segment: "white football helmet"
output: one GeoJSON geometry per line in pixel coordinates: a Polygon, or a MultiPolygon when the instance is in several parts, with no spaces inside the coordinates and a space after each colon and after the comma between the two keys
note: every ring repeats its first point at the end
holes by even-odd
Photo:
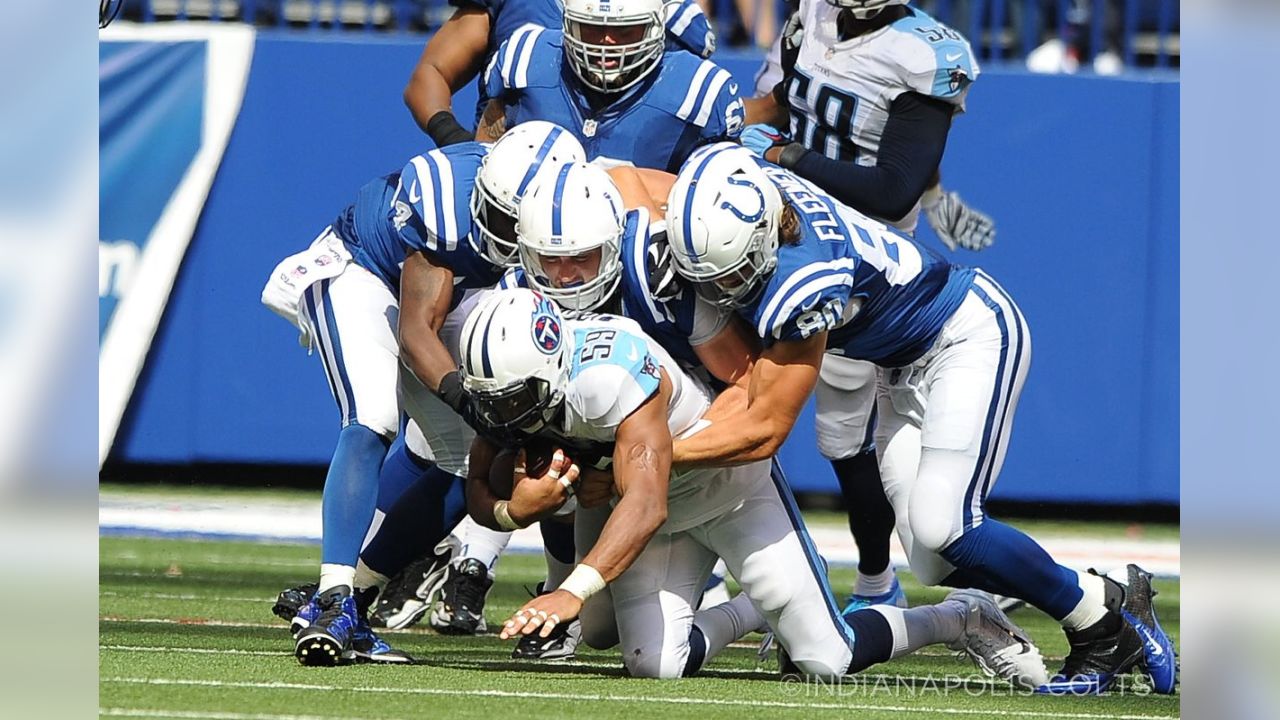
{"type": "Polygon", "coordinates": [[[471,212],[480,236],[479,252],[496,265],[511,266],[518,262],[514,230],[520,198],[535,179],[546,173],[553,173],[563,164],[587,159],[585,151],[576,137],[559,126],[545,121],[529,121],[511,128],[496,141],[482,162],[471,198],[471,212]]]}
{"type": "Polygon", "coordinates": [[[613,295],[621,279],[621,238],[624,230],[625,214],[620,191],[605,170],[595,165],[579,162],[562,166],[555,175],[546,175],[527,191],[520,205],[517,233],[521,263],[530,284],[540,293],[573,310],[595,310],[613,295]],[[566,259],[587,254],[600,250],[598,270],[592,278],[575,278],[562,285],[556,268],[548,264],[570,262],[566,259]]]}
{"type": "Polygon", "coordinates": [[[779,190],[760,167],[751,151],[741,145],[726,142],[708,146],[697,151],[684,164],[668,195],[667,229],[677,272],[694,284],[699,294],[720,306],[737,307],[748,304],[777,265],[778,227],[783,204],[779,190]]]}
{"type": "Polygon", "coordinates": [[[621,92],[635,85],[658,67],[665,47],[664,0],[564,0],[563,31],[564,50],[570,65],[576,76],[591,89],[606,93],[621,92]],[[604,41],[607,34],[613,42],[604,41]]]}
{"type": "Polygon", "coordinates": [[[466,319],[461,336],[463,386],[472,396],[478,419],[495,430],[519,430],[534,434],[555,418],[563,401],[569,375],[570,337],[555,302],[528,289],[514,288],[492,291],[466,319]]]}
{"type": "Polygon", "coordinates": [[[854,17],[861,20],[866,20],[874,17],[887,7],[897,5],[907,5],[909,0],[826,0],[830,5],[851,11],[854,17]]]}

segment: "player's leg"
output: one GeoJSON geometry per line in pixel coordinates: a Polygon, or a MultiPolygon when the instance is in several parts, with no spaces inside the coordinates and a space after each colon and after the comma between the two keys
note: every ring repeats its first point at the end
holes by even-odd
{"type": "Polygon", "coordinates": [[[393,449],[383,466],[384,483],[389,474],[388,467],[395,467],[412,478],[362,551],[357,571],[357,587],[367,576],[373,585],[382,588],[371,616],[373,625],[398,629],[412,625],[427,612],[457,549],[449,534],[466,513],[462,479],[422,456],[435,456],[414,420],[409,420],[403,428],[404,445],[399,456],[393,449]]]}
{"type": "Polygon", "coordinates": [[[1001,676],[1026,686],[1043,682],[1045,673],[1039,654],[1022,633],[983,593],[950,596],[943,603],[906,609],[878,604],[841,615],[827,583],[826,569],[807,532],[789,489],[778,473],[758,486],[740,506],[693,531],[721,553],[746,593],[774,629],[786,654],[783,671],[832,679],[911,652],[927,645],[942,643],[953,649],[965,650],[1001,676]]]}
{"type": "Polygon", "coordinates": [[[953,344],[928,363],[929,400],[922,427],[922,452],[919,473],[909,504],[909,523],[917,544],[942,556],[957,569],[943,583],[976,587],[1025,600],[1061,622],[1073,648],[1054,686],[1072,690],[1103,690],[1116,675],[1130,670],[1143,660],[1143,642],[1123,614],[1126,604],[1147,602],[1115,581],[1090,573],[1079,573],[1056,562],[1036,541],[1015,528],[985,516],[985,500],[999,474],[1008,445],[1014,414],[1030,361],[1031,339],[1026,320],[1006,292],[985,274],[979,273],[969,297],[947,325],[963,341],[953,344]]]}
{"type": "MultiPolygon", "coordinates": [[[[607,587],[593,595],[584,603],[579,619],[581,626],[581,642],[594,649],[600,650],[612,648],[618,644],[619,640],[611,587],[607,587]]],[[[611,507],[605,506],[590,509],[579,507],[574,516],[574,540],[576,561],[581,562],[585,555],[594,545],[611,513],[611,507]]]]}
{"type": "MultiPolygon", "coordinates": [[[[660,533],[655,535],[635,562],[610,585],[624,665],[633,677],[669,679],[693,674],[704,665],[709,656],[706,633],[695,625],[695,604],[717,559],[715,555],[686,533],[660,533]]],[[[717,645],[720,650],[735,637],[717,645]]]]}
{"type": "Polygon", "coordinates": [[[889,546],[895,523],[895,514],[884,490],[875,447],[877,369],[874,364],[828,354],[823,360],[816,392],[816,433],[819,451],[830,461],[840,485],[850,529],[859,552],[858,578],[844,609],[850,610],[872,604],[892,604],[906,607],[906,598],[890,565],[889,546]]]}
{"type": "Polygon", "coordinates": [[[362,267],[351,264],[336,278],[318,281],[305,291],[299,317],[310,329],[333,394],[342,415],[342,428],[327,475],[322,502],[322,561],[315,620],[299,634],[295,652],[304,664],[334,664],[350,657],[350,641],[358,613],[354,592],[356,560],[376,507],[379,473],[390,442],[397,432],[400,413],[396,393],[396,380],[399,362],[395,328],[398,316],[397,300],[385,285],[362,267]]]}

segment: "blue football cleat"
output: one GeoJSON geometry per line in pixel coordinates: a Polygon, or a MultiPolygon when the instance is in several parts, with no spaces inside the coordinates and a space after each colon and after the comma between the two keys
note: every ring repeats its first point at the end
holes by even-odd
{"type": "Polygon", "coordinates": [[[375,633],[369,621],[368,612],[379,594],[378,589],[370,587],[356,592],[357,623],[351,634],[351,654],[356,662],[395,664],[413,664],[416,660],[406,653],[395,649],[375,633]]]}
{"type": "Polygon", "coordinates": [[[1125,621],[1135,629],[1143,643],[1143,657],[1141,666],[1151,680],[1153,690],[1160,694],[1172,694],[1177,684],[1178,672],[1177,656],[1172,640],[1162,628],[1156,616],[1152,599],[1157,594],[1151,586],[1152,574],[1131,563],[1127,566],[1128,586],[1122,612],[1125,621]]]}
{"type": "Polygon", "coordinates": [[[882,594],[870,596],[854,594],[850,595],[841,613],[843,615],[874,605],[888,605],[906,609],[909,605],[904,592],[896,576],[895,576],[890,590],[882,594]]]}
{"type": "Polygon", "coordinates": [[[290,621],[290,632],[296,639],[300,633],[316,621],[320,614],[320,609],[315,596],[313,594],[308,602],[301,606],[295,615],[290,621]]]}
{"type": "Polygon", "coordinates": [[[355,656],[351,646],[352,637],[359,621],[356,601],[348,586],[343,585],[331,589],[318,595],[315,600],[319,613],[312,623],[298,634],[295,645],[295,656],[302,665],[317,666],[333,666],[354,661],[355,656]]]}

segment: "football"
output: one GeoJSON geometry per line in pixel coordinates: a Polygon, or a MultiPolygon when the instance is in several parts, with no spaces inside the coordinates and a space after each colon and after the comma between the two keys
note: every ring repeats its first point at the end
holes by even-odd
{"type": "MultiPolygon", "coordinates": [[[[504,450],[495,459],[490,471],[490,486],[495,495],[503,499],[510,499],[513,486],[515,462],[518,454],[518,450],[504,450]]],[[[535,438],[524,446],[526,457],[526,476],[537,477],[546,473],[558,447],[554,442],[535,438]]]]}

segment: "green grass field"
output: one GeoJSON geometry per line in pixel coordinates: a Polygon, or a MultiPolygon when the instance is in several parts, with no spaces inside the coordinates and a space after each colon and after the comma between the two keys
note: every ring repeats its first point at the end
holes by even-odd
{"type": "MultiPolygon", "coordinates": [[[[698,677],[668,682],[626,678],[616,652],[584,650],[572,662],[529,664],[510,660],[511,645],[491,634],[473,638],[444,637],[425,630],[388,633],[388,640],[421,660],[414,666],[301,667],[293,658],[287,628],[269,612],[276,593],[285,586],[314,578],[320,552],[317,546],[102,537],[100,547],[100,713],[107,716],[269,720],[324,718],[531,718],[754,717],[779,718],[856,717],[862,720],[912,717],[1068,718],[1076,720],[1117,720],[1179,717],[1179,698],[1148,695],[1136,677],[1124,691],[1101,697],[1052,698],[1027,695],[982,677],[969,662],[940,648],[891,662],[838,687],[780,683],[773,657],[758,664],[753,641],[729,648],[698,677]]],[[[505,555],[486,612],[490,626],[496,626],[522,603],[543,572],[540,555],[505,555]]],[[[1050,617],[1025,608],[1012,615],[1035,638],[1053,671],[1066,651],[1065,639],[1050,617]]],[[[1179,634],[1179,582],[1156,581],[1158,614],[1176,642],[1179,634]]],[[[914,603],[940,600],[946,591],[922,588],[908,579],[907,593],[914,603]]],[[[835,569],[832,578],[835,588],[846,589],[854,576],[851,569],[835,569]]]]}

